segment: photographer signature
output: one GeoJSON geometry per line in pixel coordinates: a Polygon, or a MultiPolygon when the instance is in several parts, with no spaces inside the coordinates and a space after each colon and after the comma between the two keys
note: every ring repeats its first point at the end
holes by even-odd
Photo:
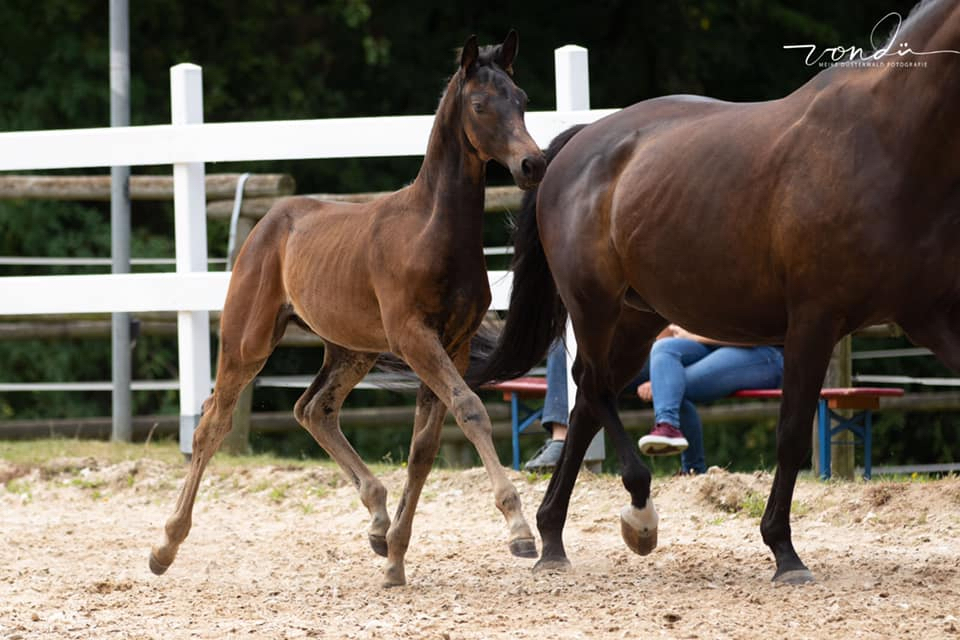
{"type": "Polygon", "coordinates": [[[907,42],[902,42],[896,45],[903,22],[901,14],[897,12],[891,12],[877,22],[870,34],[870,45],[874,50],[868,54],[863,48],[854,45],[829,47],[819,51],[817,45],[811,44],[783,45],[785,49],[808,49],[805,61],[806,66],[814,66],[820,64],[826,57],[831,63],[866,61],[878,61],[888,57],[903,57],[908,55],[925,56],[940,54],[960,54],[958,50],[914,51],[907,42]],[[876,34],[891,17],[894,21],[894,29],[885,46],[877,47],[875,40],[876,34]]]}

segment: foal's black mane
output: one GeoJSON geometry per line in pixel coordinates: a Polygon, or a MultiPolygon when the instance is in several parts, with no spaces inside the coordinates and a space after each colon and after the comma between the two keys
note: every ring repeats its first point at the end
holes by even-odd
{"type": "MultiPolygon", "coordinates": [[[[479,48],[478,58],[476,64],[477,68],[487,67],[491,69],[501,71],[511,78],[513,77],[512,71],[502,69],[496,61],[501,49],[501,45],[484,45],[479,48]]],[[[458,71],[447,78],[444,86],[444,90],[441,94],[439,102],[442,103],[452,81],[460,72],[460,68],[458,71]]],[[[458,47],[455,53],[455,61],[459,65],[462,53],[462,47],[458,47]]]]}
{"type": "MultiPolygon", "coordinates": [[[[479,53],[477,63],[477,67],[486,66],[500,68],[496,63],[496,59],[502,46],[498,44],[496,45],[486,45],[479,47],[479,53]]],[[[462,47],[456,49],[455,56],[455,60],[457,64],[461,61],[462,47]]],[[[511,75],[510,73],[505,70],[504,71],[511,75]]]]}

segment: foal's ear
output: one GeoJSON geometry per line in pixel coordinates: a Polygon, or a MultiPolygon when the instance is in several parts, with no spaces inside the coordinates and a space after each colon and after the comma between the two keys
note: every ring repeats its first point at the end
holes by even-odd
{"type": "Polygon", "coordinates": [[[479,52],[476,35],[470,35],[466,41],[460,53],[460,64],[461,68],[466,75],[476,64],[479,57],[479,52]]]}
{"type": "Polygon", "coordinates": [[[518,51],[518,35],[516,30],[511,29],[507,35],[503,43],[500,45],[496,61],[499,66],[509,74],[513,76],[513,70],[512,65],[518,51]]]}

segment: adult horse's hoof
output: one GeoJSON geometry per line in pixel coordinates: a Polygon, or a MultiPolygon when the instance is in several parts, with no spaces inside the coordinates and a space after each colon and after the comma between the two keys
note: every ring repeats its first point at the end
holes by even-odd
{"type": "Polygon", "coordinates": [[[537,562],[533,568],[533,573],[548,572],[564,572],[570,570],[572,565],[566,557],[562,557],[558,558],[542,558],[537,562]]]}
{"type": "Polygon", "coordinates": [[[625,506],[621,511],[621,535],[628,548],[640,555],[647,555],[657,547],[658,515],[651,499],[649,497],[644,509],[638,509],[631,505],[625,506]]]}
{"type": "Polygon", "coordinates": [[[529,558],[536,558],[538,555],[534,538],[521,538],[521,539],[510,540],[509,546],[511,554],[518,557],[529,558]]]}
{"type": "Polygon", "coordinates": [[[799,585],[811,583],[815,581],[813,574],[807,569],[795,569],[776,574],[772,581],[780,584],[799,585]]]}
{"type": "Polygon", "coordinates": [[[157,557],[155,550],[151,550],[149,557],[149,567],[152,573],[156,575],[161,575],[165,573],[171,565],[173,563],[162,563],[157,557]]]}
{"type": "Polygon", "coordinates": [[[370,545],[375,553],[383,557],[387,557],[388,553],[388,547],[386,537],[382,535],[369,534],[368,537],[370,545]]]}

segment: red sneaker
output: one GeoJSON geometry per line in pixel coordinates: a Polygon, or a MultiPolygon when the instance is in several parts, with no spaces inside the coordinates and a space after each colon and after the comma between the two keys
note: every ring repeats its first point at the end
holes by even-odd
{"type": "Polygon", "coordinates": [[[638,443],[641,453],[648,456],[669,455],[675,455],[680,453],[688,447],[688,442],[680,430],[668,423],[662,422],[656,424],[650,433],[640,439],[638,443]]]}

